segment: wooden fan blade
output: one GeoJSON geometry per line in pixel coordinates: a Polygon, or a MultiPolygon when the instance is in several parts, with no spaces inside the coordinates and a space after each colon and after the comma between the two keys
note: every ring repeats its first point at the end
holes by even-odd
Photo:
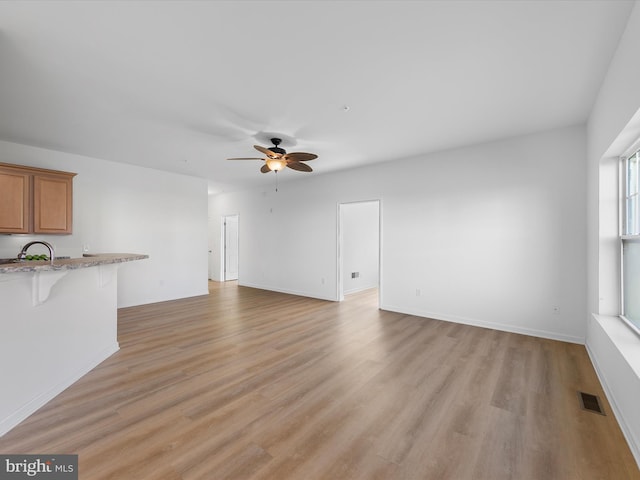
{"type": "Polygon", "coordinates": [[[267,173],[271,171],[266,163],[261,167],[260,171],[263,173],[267,173]]]}
{"type": "Polygon", "coordinates": [[[226,160],[264,160],[263,158],[251,157],[252,158],[247,157],[244,157],[240,158],[229,158],[226,160]]]}
{"type": "Polygon", "coordinates": [[[287,166],[288,167],[295,170],[305,172],[311,172],[313,171],[311,167],[309,165],[298,162],[289,162],[288,161],[287,166]]]}
{"type": "Polygon", "coordinates": [[[264,147],[258,145],[254,145],[254,148],[264,154],[271,158],[280,158],[281,155],[274,152],[264,147]]]}
{"type": "Polygon", "coordinates": [[[308,161],[316,159],[318,156],[314,154],[301,152],[294,152],[283,155],[283,158],[288,161],[298,162],[303,161],[308,161]]]}

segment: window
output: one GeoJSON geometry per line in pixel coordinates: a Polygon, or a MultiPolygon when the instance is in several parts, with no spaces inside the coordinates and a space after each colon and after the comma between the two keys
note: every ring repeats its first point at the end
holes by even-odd
{"type": "Polygon", "coordinates": [[[622,317],[630,323],[640,334],[640,166],[640,150],[636,150],[631,156],[623,159],[623,199],[622,252],[622,317]]]}
{"type": "Polygon", "coordinates": [[[639,174],[640,150],[635,152],[632,156],[624,160],[625,168],[625,225],[623,229],[623,236],[640,235],[639,196],[639,174]]]}

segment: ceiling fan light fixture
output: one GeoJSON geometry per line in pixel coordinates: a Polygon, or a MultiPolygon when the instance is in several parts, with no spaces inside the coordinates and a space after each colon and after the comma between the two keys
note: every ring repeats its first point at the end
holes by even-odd
{"type": "Polygon", "coordinates": [[[266,163],[268,167],[271,171],[280,171],[286,167],[287,163],[285,160],[279,158],[275,159],[270,158],[266,160],[266,163]]]}
{"type": "Polygon", "coordinates": [[[287,167],[300,172],[313,172],[312,168],[304,163],[315,159],[319,156],[315,154],[302,152],[287,153],[284,149],[278,147],[282,140],[278,138],[272,138],[273,147],[268,148],[258,145],[254,145],[254,148],[265,156],[265,158],[246,157],[236,158],[230,158],[227,160],[261,160],[265,161],[260,170],[262,174],[272,171],[277,172],[281,171],[287,167]]]}

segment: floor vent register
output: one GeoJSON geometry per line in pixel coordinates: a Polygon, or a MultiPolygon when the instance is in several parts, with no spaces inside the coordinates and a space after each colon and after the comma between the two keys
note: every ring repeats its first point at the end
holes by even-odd
{"type": "Polygon", "coordinates": [[[600,400],[598,396],[591,394],[583,392],[578,392],[581,409],[602,415],[606,415],[603,408],[600,400]]]}

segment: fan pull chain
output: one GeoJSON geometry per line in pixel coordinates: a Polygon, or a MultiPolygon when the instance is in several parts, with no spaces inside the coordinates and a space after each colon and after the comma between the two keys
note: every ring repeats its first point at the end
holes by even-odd
{"type": "Polygon", "coordinates": [[[275,173],[276,179],[276,187],[275,191],[278,192],[278,172],[276,169],[275,173]]]}

